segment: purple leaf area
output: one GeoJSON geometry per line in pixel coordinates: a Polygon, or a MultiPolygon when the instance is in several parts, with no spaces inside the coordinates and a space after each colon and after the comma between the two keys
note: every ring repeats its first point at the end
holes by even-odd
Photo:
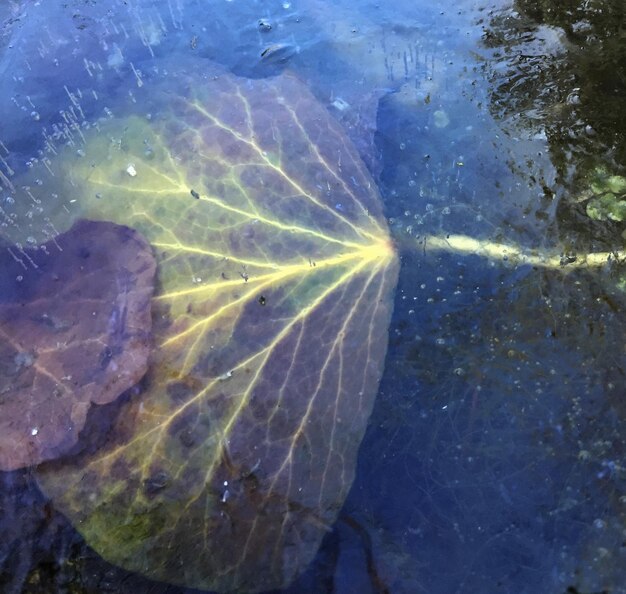
{"type": "Polygon", "coordinates": [[[150,300],[154,289],[155,261],[150,246],[137,231],[118,224],[81,220],[69,230],[37,248],[5,247],[0,253],[0,470],[11,470],[59,457],[65,453],[76,443],[91,405],[109,403],[139,381],[146,371],[150,349],[151,313],[150,300]]]}

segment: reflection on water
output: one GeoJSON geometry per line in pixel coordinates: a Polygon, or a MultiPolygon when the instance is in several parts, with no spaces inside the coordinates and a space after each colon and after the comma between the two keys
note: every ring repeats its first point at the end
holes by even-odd
{"type": "MultiPolygon", "coordinates": [[[[625,366],[624,271],[619,264],[592,270],[545,270],[447,253],[430,254],[420,248],[420,237],[457,233],[565,254],[623,249],[624,105],[624,19],[622,2],[459,2],[435,6],[403,1],[390,6],[365,0],[215,3],[134,1],[105,4],[26,5],[14,1],[1,7],[0,68],[3,84],[0,93],[0,220],[3,239],[26,244],[48,241],[79,209],[82,197],[58,191],[69,179],[51,179],[59,153],[70,154],[79,164],[98,117],[105,131],[119,124],[124,104],[141,113],[148,110],[141,98],[153,80],[160,80],[159,106],[182,93],[168,73],[191,57],[215,61],[237,74],[258,79],[287,70],[294,73],[341,124],[376,177],[402,260],[384,375],[359,457],[353,488],[312,565],[285,592],[550,592],[624,592],[626,559],[625,366]]],[[[29,470],[0,475],[0,587],[6,592],[183,592],[106,563],[88,546],[38,489],[29,470]]]]}
{"type": "Polygon", "coordinates": [[[611,244],[617,246],[623,243],[626,150],[623,140],[626,127],[623,98],[626,91],[626,46],[623,41],[626,10],[623,3],[610,1],[586,4],[579,2],[529,2],[518,0],[512,8],[494,15],[486,31],[486,44],[494,48],[498,63],[490,70],[494,87],[490,102],[492,112],[499,118],[505,118],[511,127],[545,138],[559,183],[555,185],[544,179],[539,184],[549,201],[557,201],[558,217],[555,226],[562,240],[581,245],[611,244]]]}

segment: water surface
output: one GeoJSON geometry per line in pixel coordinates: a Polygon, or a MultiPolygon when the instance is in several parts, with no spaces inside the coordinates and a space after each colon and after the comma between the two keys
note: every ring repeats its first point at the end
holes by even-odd
{"type": "MultiPolygon", "coordinates": [[[[364,0],[276,2],[139,0],[132,2],[9,3],[0,8],[3,27],[0,36],[0,170],[4,176],[0,202],[3,237],[15,242],[15,223],[25,232],[21,242],[46,240],[56,232],[54,220],[76,216],[68,195],[32,205],[13,201],[9,183],[55,157],[48,140],[81,142],[73,121],[117,118],[117,106],[134,99],[118,95],[126,76],[163,76],[190,58],[216,62],[236,75],[262,79],[283,72],[293,72],[345,127],[375,177],[402,261],[384,374],[358,459],[356,477],[336,523],[329,528],[313,564],[285,592],[571,593],[626,592],[625,332],[623,264],[568,271],[567,261],[585,253],[623,249],[626,160],[624,8],[618,0],[584,7],[582,3],[531,2],[377,3],[364,0]],[[563,255],[564,267],[556,270],[424,249],[424,236],[460,234],[563,255]]],[[[5,592],[183,592],[188,590],[151,581],[102,561],[38,489],[29,469],[0,475],[0,585],[5,592]]]]}

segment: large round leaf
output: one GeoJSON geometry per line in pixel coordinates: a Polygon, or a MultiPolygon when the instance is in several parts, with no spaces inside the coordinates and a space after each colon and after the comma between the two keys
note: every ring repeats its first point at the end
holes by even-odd
{"type": "Polygon", "coordinates": [[[39,472],[40,484],[98,552],[110,561],[164,581],[223,591],[256,591],[282,586],[310,561],[330,524],[334,521],[353,479],[356,457],[382,372],[397,262],[374,183],[344,133],[300,83],[290,77],[251,81],[225,75],[205,76],[177,73],[159,83],[149,82],[133,91],[143,112],[101,123],[97,132],[88,133],[83,157],[66,154],[55,167],[56,178],[72,179],[83,214],[127,223],[144,233],[157,252],[160,287],[153,303],[155,350],[142,393],[123,405],[103,447],[39,472]]]}

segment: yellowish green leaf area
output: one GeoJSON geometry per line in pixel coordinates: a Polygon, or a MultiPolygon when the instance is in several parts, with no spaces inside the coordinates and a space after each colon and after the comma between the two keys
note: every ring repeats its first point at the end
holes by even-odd
{"type": "Polygon", "coordinates": [[[374,183],[340,128],[297,79],[286,76],[252,82],[227,75],[205,77],[180,75],[146,91],[141,108],[153,100],[152,118],[142,114],[114,118],[87,134],[82,158],[70,151],[53,165],[54,177],[72,180],[65,191],[76,198],[81,216],[123,223],[140,231],[154,247],[158,262],[158,285],[153,304],[154,351],[140,391],[124,398],[114,415],[93,415],[82,453],[38,470],[39,484],[97,552],[110,561],[158,580],[218,591],[254,592],[285,586],[310,561],[341,506],[354,477],[356,457],[381,376],[398,264],[374,183]]]}

